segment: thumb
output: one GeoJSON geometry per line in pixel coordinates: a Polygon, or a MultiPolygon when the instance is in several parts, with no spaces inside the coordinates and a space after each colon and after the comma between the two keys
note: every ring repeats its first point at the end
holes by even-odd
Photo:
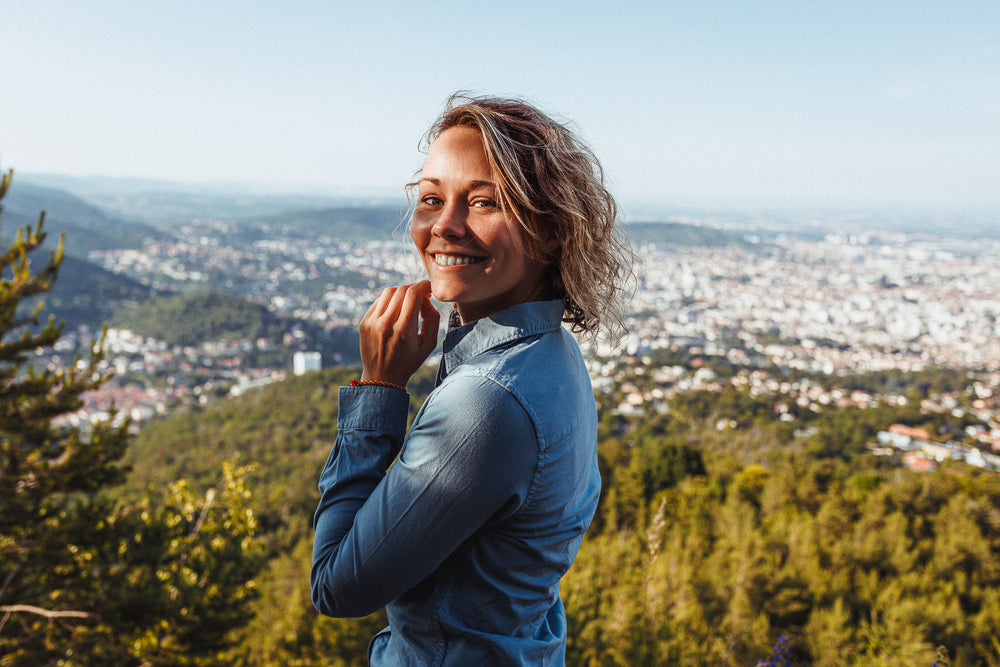
{"type": "Polygon", "coordinates": [[[420,313],[422,318],[421,328],[419,333],[421,348],[425,350],[428,355],[432,352],[437,343],[437,337],[439,329],[441,316],[432,303],[429,292],[424,298],[421,303],[420,313]]]}

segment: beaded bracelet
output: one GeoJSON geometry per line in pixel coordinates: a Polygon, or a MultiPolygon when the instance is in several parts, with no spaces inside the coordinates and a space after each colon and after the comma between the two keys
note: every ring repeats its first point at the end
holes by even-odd
{"type": "Polygon", "coordinates": [[[404,387],[390,382],[377,380],[361,380],[360,378],[352,379],[349,384],[350,387],[356,387],[368,385],[380,386],[384,386],[406,391],[404,387]]]}

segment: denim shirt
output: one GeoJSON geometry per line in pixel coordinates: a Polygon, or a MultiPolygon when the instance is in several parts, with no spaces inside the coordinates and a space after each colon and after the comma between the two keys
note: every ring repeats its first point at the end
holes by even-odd
{"type": "Polygon", "coordinates": [[[573,562],[596,508],[600,487],[596,450],[597,417],[592,387],[577,344],[561,326],[562,301],[523,303],[450,331],[445,339],[438,386],[427,398],[406,434],[409,394],[386,386],[341,387],[336,441],[320,479],[321,499],[314,519],[315,535],[311,581],[313,603],[322,614],[341,617],[366,615],[386,606],[390,626],[374,637],[369,648],[370,665],[564,665],[567,628],[565,613],[559,594],[559,581],[573,562]]]}

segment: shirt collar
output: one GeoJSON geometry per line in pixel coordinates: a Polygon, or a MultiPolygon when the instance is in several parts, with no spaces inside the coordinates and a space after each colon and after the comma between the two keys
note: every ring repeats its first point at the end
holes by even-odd
{"type": "Polygon", "coordinates": [[[560,327],[564,309],[564,301],[557,300],[525,302],[463,325],[457,316],[457,310],[453,310],[449,317],[449,328],[443,344],[443,353],[438,375],[438,384],[453,370],[472,357],[498,347],[509,344],[523,338],[556,330],[560,327]]]}

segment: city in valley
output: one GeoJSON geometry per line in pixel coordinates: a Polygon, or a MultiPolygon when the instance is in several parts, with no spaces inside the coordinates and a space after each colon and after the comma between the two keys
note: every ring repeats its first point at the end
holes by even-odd
{"type": "MultiPolygon", "coordinates": [[[[899,405],[909,400],[902,394],[879,395],[844,388],[849,377],[883,371],[913,372],[938,367],[967,370],[969,383],[963,392],[924,397],[921,409],[974,417],[974,424],[945,442],[936,437],[886,431],[872,451],[885,454],[887,445],[907,453],[913,468],[950,458],[1000,470],[1000,241],[979,238],[964,241],[919,234],[844,231],[811,237],[777,232],[765,240],[756,235],[734,235],[740,242],[716,246],[683,246],[661,241],[636,240],[637,266],[627,339],[617,347],[583,341],[597,393],[613,397],[613,409],[626,416],[670,410],[670,397],[689,389],[719,389],[728,382],[757,396],[774,396],[776,418],[793,420],[788,404],[817,411],[846,406],[899,405]],[[665,365],[657,361],[678,350],[694,363],[665,365]],[[734,371],[725,378],[701,361],[721,360],[734,371]]],[[[174,229],[174,240],[148,240],[141,249],[90,251],[90,262],[168,293],[210,289],[243,295],[278,315],[317,326],[322,331],[352,331],[382,287],[421,278],[417,259],[402,227],[386,240],[348,241],[248,223],[202,221],[174,229]]],[[[283,379],[293,372],[293,355],[309,351],[312,342],[295,327],[276,339],[204,341],[199,345],[176,346],[118,327],[111,321],[105,342],[108,362],[116,376],[73,417],[76,422],[105,417],[112,404],[137,425],[154,416],[283,379]],[[247,364],[248,349],[283,349],[282,363],[265,367],[247,364]]],[[[35,361],[54,364],[87,351],[93,332],[66,331],[56,354],[35,361]]],[[[346,349],[321,364],[357,363],[356,349],[346,349]]]]}

